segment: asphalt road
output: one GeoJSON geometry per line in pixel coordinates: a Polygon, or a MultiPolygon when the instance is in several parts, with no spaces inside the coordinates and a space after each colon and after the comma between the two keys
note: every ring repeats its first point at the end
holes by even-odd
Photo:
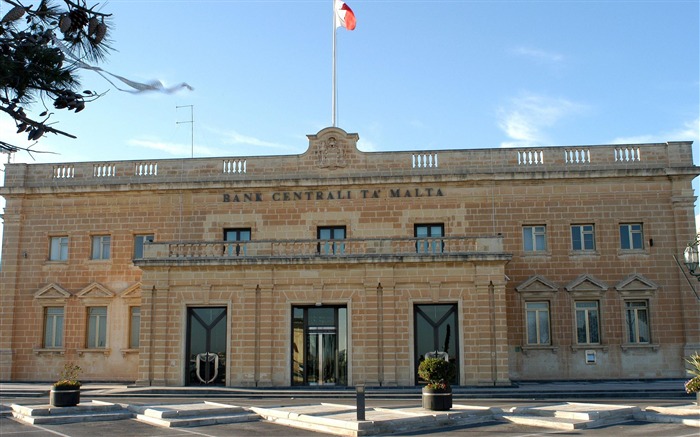
{"type": "MultiPolygon", "coordinates": [[[[131,419],[119,421],[53,425],[31,425],[16,421],[6,415],[0,418],[0,436],[15,437],[112,437],[152,437],[193,436],[212,437],[239,436],[304,436],[327,435],[260,421],[187,428],[163,428],[150,425],[131,419]]],[[[414,435],[528,437],[557,435],[574,436],[578,435],[623,437],[630,436],[700,437],[700,429],[678,424],[631,422],[594,429],[567,431],[496,422],[482,424],[396,434],[404,436],[414,435]]],[[[270,406],[312,404],[317,402],[308,399],[280,398],[207,398],[208,401],[241,406],[270,406]]],[[[455,403],[470,405],[505,407],[562,403],[561,399],[549,401],[545,399],[536,400],[478,399],[455,399],[455,403]]],[[[649,406],[679,405],[679,399],[588,399],[584,402],[622,405],[649,406]]],[[[104,398],[100,400],[117,403],[142,404],[162,404],[198,401],[203,399],[167,397],[151,398],[104,398]]],[[[386,407],[415,406],[419,399],[372,399],[367,401],[367,407],[386,407]]],[[[22,398],[12,399],[2,398],[1,404],[19,403],[23,405],[46,404],[49,399],[39,398],[22,398]]],[[[325,398],[324,402],[353,405],[353,400],[346,399],[330,400],[325,398]]]]}

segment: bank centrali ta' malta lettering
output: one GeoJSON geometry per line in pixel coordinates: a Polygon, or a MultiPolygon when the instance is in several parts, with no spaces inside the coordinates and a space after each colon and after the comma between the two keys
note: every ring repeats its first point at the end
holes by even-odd
{"type": "Polygon", "coordinates": [[[397,188],[385,190],[380,189],[372,190],[363,189],[359,190],[301,191],[282,191],[269,194],[254,192],[223,194],[223,202],[260,202],[272,200],[273,201],[301,201],[334,200],[359,199],[384,198],[403,198],[426,197],[440,197],[444,196],[442,188],[397,188]]]}

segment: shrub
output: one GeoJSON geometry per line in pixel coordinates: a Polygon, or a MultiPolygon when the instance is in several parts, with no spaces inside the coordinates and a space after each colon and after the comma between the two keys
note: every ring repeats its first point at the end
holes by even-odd
{"type": "Polygon", "coordinates": [[[82,370],[79,366],[70,362],[65,364],[63,369],[59,376],[58,382],[54,383],[54,388],[64,388],[62,389],[78,388],[81,386],[81,382],[78,379],[79,375],[82,370]]]}
{"type": "Polygon", "coordinates": [[[455,377],[456,373],[455,367],[452,363],[441,358],[427,358],[419,364],[418,375],[423,379],[427,381],[427,387],[433,389],[447,389],[450,385],[450,381],[455,377]]]}

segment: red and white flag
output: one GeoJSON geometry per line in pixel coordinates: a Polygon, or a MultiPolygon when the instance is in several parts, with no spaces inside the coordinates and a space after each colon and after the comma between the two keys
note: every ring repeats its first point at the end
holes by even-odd
{"type": "Polygon", "coordinates": [[[340,0],[335,0],[335,17],[336,29],[340,27],[345,27],[346,29],[351,31],[355,29],[356,25],[356,19],[354,14],[351,8],[344,2],[340,0]]]}

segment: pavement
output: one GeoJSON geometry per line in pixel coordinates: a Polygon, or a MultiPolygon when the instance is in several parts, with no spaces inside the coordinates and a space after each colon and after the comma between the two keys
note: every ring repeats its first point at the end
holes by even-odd
{"type": "Polygon", "coordinates": [[[421,392],[419,387],[365,387],[364,399],[353,387],[315,388],[157,387],[134,386],[125,384],[87,383],[81,388],[81,403],[78,407],[58,408],[46,404],[51,383],[0,383],[0,415],[35,426],[102,421],[116,423],[124,419],[132,419],[154,426],[167,428],[202,427],[243,422],[266,422],[293,428],[334,435],[361,436],[394,434],[419,430],[436,430],[498,422],[515,423],[524,426],[568,431],[599,428],[632,421],[674,424],[700,429],[700,408],[695,402],[697,398],[684,392],[684,380],[541,382],[521,382],[505,387],[453,387],[453,408],[443,413],[421,408],[421,392]],[[620,404],[629,399],[645,399],[646,406],[620,404]],[[498,406],[484,406],[486,399],[498,400],[498,406]],[[655,406],[654,399],[664,400],[655,406]],[[365,406],[365,398],[371,406],[365,406]]]}

